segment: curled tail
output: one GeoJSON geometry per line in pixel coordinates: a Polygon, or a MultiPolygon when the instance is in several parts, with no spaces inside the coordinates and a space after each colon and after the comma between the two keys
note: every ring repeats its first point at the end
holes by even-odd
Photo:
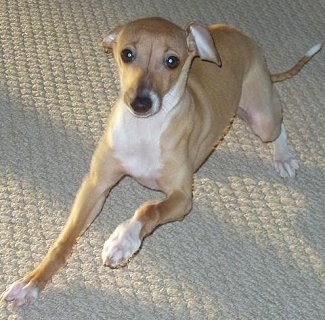
{"type": "Polygon", "coordinates": [[[322,46],[322,44],[317,44],[308,50],[302,58],[290,69],[283,72],[278,73],[274,74],[271,75],[271,80],[273,83],[278,82],[280,82],[291,78],[300,72],[301,69],[303,68],[305,64],[309,62],[313,56],[321,50],[322,46]]]}

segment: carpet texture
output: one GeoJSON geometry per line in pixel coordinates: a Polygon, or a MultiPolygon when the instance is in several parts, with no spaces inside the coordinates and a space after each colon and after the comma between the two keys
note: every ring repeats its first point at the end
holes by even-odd
{"type": "MultiPolygon", "coordinates": [[[[225,140],[195,176],[193,210],[184,221],[162,226],[146,239],[140,252],[125,268],[113,270],[103,267],[100,258],[103,243],[119,223],[131,216],[141,202],[163,196],[141,187],[131,179],[125,179],[113,190],[100,216],[77,244],[67,266],[61,270],[34,305],[13,310],[11,306],[1,306],[0,314],[1,319],[215,319],[325,319],[325,218],[325,159],[324,129],[325,125],[325,51],[321,51],[294,79],[277,85],[284,105],[285,122],[289,135],[290,144],[301,160],[297,178],[289,181],[279,178],[272,166],[272,147],[261,143],[240,120],[236,119],[233,128],[225,140]]],[[[118,92],[118,77],[112,57],[104,52],[100,45],[101,38],[117,25],[143,16],[163,16],[183,26],[194,20],[206,24],[217,22],[229,23],[252,35],[263,46],[271,72],[281,71],[289,67],[313,45],[325,39],[325,0],[272,0],[197,1],[143,0],[134,1],[118,0],[0,0],[0,216],[1,292],[9,284],[29,271],[40,261],[66,221],[75,194],[88,168],[92,152],[104,129],[107,116],[118,92]]]]}

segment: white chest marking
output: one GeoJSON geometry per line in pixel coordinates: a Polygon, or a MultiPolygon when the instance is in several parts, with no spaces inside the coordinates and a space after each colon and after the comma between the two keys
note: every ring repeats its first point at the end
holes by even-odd
{"type": "Polygon", "coordinates": [[[115,155],[121,162],[127,174],[137,179],[141,183],[152,188],[156,188],[157,186],[155,181],[162,167],[161,151],[160,144],[161,135],[165,128],[164,114],[159,112],[151,117],[145,118],[139,118],[134,116],[127,110],[125,106],[121,105],[117,107],[115,121],[111,132],[112,144],[115,155]]]}

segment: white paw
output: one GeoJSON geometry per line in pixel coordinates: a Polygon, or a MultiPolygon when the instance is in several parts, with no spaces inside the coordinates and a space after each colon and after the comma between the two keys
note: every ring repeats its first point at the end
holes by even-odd
{"type": "Polygon", "coordinates": [[[1,301],[12,302],[14,307],[19,306],[21,306],[25,304],[28,305],[32,304],[37,299],[39,292],[39,291],[36,285],[32,282],[27,283],[20,280],[15,282],[7,288],[5,292],[2,294],[1,301]]]}
{"type": "Polygon", "coordinates": [[[140,233],[142,225],[139,221],[135,220],[127,220],[118,226],[110,237],[105,243],[102,253],[102,258],[104,265],[113,268],[115,268],[126,264],[131,257],[139,250],[141,244],[140,233]]]}
{"type": "Polygon", "coordinates": [[[274,159],[274,165],[276,170],[280,175],[281,177],[285,178],[290,177],[294,177],[296,173],[296,171],[299,167],[299,165],[298,161],[295,157],[295,156],[289,153],[281,156],[277,155],[274,159]]]}
{"type": "Polygon", "coordinates": [[[281,177],[285,178],[290,177],[294,177],[296,171],[299,167],[298,161],[293,153],[292,154],[287,144],[287,134],[283,122],[281,125],[281,131],[279,136],[274,142],[274,165],[276,170],[280,175],[281,177]]]}

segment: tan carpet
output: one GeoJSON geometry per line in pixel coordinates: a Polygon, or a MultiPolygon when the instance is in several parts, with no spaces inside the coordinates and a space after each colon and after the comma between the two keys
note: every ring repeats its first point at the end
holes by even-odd
{"type": "MultiPolygon", "coordinates": [[[[325,51],[323,51],[294,79],[278,85],[285,108],[285,120],[291,144],[299,156],[301,168],[295,181],[284,181],[273,171],[271,146],[263,145],[238,119],[224,142],[195,177],[193,211],[184,221],[163,226],[145,241],[141,252],[123,269],[111,270],[102,266],[100,256],[103,243],[118,224],[131,215],[141,202],[161,195],[140,187],[130,179],[126,179],[114,189],[100,216],[76,247],[68,264],[54,279],[34,306],[13,310],[10,306],[0,308],[1,319],[223,319],[324,319],[325,315],[325,221],[324,217],[325,161],[324,129],[325,125],[325,51]]],[[[116,25],[138,17],[157,15],[168,18],[182,25],[194,20],[207,24],[215,22],[231,23],[249,33],[263,45],[271,71],[280,71],[290,66],[313,44],[325,40],[325,0],[272,0],[199,1],[143,0],[132,1],[120,0],[0,0],[0,232],[1,276],[0,291],[37,264],[55,239],[66,219],[76,191],[87,170],[92,151],[105,126],[105,119],[117,94],[118,80],[112,58],[104,53],[100,45],[101,38],[116,25]]]]}

